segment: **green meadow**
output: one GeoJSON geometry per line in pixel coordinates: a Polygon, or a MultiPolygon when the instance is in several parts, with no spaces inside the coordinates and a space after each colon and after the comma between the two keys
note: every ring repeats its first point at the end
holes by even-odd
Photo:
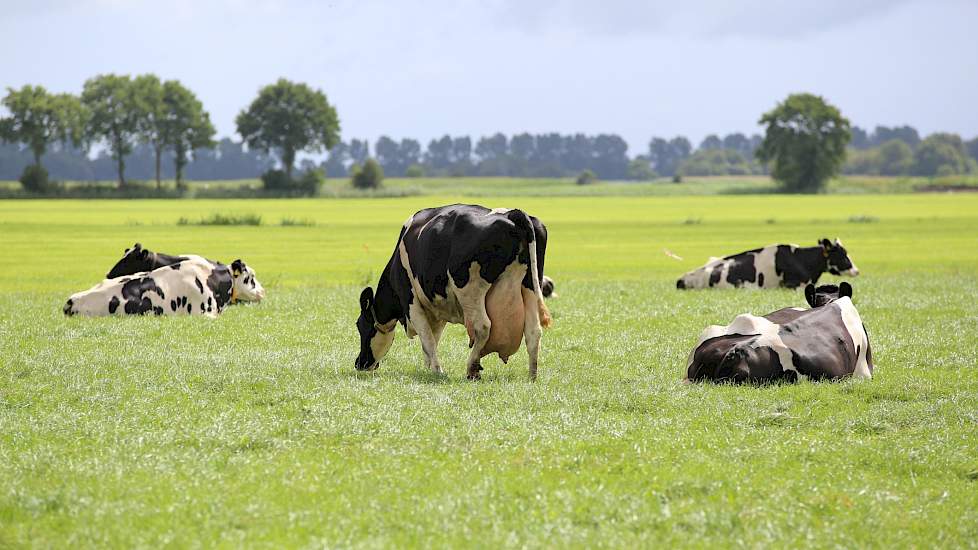
{"type": "Polygon", "coordinates": [[[977,547],[978,533],[978,194],[746,195],[750,182],[727,196],[629,196],[611,183],[593,196],[534,196],[519,189],[476,197],[450,184],[426,197],[276,200],[0,200],[0,547],[637,547],[642,546],[977,547]],[[543,219],[550,231],[545,272],[555,280],[558,296],[547,302],[556,322],[544,335],[538,381],[528,382],[525,351],[505,363],[486,357],[482,382],[465,380],[466,339],[463,327],[449,326],[439,348],[444,377],[423,369],[419,343],[399,330],[392,351],[376,372],[354,372],[359,289],[376,281],[405,219],[419,208],[460,201],[521,208],[543,219]],[[801,291],[676,291],[675,278],[712,257],[777,242],[814,245],[820,237],[841,238],[860,270],[853,297],[870,334],[877,369],[873,380],[750,387],[681,384],[688,352],[705,325],[728,323],[736,314],[804,305],[801,291]],[[70,294],[94,286],[134,241],[156,251],[199,254],[228,263],[240,257],[255,269],[269,296],[260,304],[229,307],[220,318],[64,318],[61,307],[70,294]],[[199,220],[259,218],[260,225],[198,225],[199,220]]]}

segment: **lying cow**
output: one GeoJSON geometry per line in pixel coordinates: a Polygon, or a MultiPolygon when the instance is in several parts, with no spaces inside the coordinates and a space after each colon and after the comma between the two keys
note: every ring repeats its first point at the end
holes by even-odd
{"type": "Polygon", "coordinates": [[[868,334],[851,300],[852,288],[847,282],[834,289],[821,287],[821,291],[810,284],[806,288],[806,297],[813,308],[806,310],[787,308],[762,317],[746,314],[737,316],[728,326],[712,326],[704,330],[690,355],[687,368],[687,381],[711,380],[721,382],[761,382],[782,380],[792,382],[802,379],[838,379],[850,376],[857,378],[871,378],[874,367],[868,334]]]}
{"type": "Polygon", "coordinates": [[[551,318],[542,296],[540,279],[543,275],[547,235],[545,225],[520,210],[488,209],[481,206],[457,204],[419,211],[408,219],[402,228],[394,251],[382,274],[375,290],[368,286],[360,295],[360,313],[357,324],[362,346],[354,366],[359,370],[375,370],[393,343],[395,327],[400,320],[409,338],[419,335],[427,366],[435,372],[442,372],[436,351],[445,323],[464,324],[468,333],[470,352],[467,362],[468,379],[479,379],[481,368],[480,359],[495,352],[504,362],[519,349],[522,339],[526,341],[531,379],[536,377],[541,328],[551,325],[551,318]]]}
{"type": "MultiPolygon", "coordinates": [[[[105,277],[111,279],[143,272],[152,271],[158,268],[173,265],[191,258],[205,261],[216,267],[225,265],[196,255],[172,255],[154,252],[144,248],[137,241],[132,248],[125,249],[123,256],[112,268],[105,277]]],[[[241,285],[251,287],[250,292],[241,296],[252,296],[253,300],[242,298],[241,301],[261,301],[265,296],[265,290],[256,277],[254,270],[245,264],[240,258],[231,263],[231,274],[236,278],[241,277],[241,285]]],[[[232,303],[239,300],[235,298],[232,303]]]]}
{"type": "Polygon", "coordinates": [[[196,255],[186,255],[181,261],[152,270],[104,280],[90,289],[71,296],[63,307],[65,315],[103,316],[110,315],[203,315],[215,318],[227,304],[237,301],[260,301],[264,295],[264,289],[255,281],[254,271],[239,259],[230,266],[212,262],[196,255]]]}
{"type": "Polygon", "coordinates": [[[821,275],[827,271],[834,275],[858,276],[859,272],[839,240],[822,239],[816,247],[801,247],[791,244],[776,244],[709,261],[706,265],[687,273],[677,280],[677,289],[729,288],[734,287],[763,288],[776,288],[780,287],[795,288],[810,283],[817,283],[821,275]]]}

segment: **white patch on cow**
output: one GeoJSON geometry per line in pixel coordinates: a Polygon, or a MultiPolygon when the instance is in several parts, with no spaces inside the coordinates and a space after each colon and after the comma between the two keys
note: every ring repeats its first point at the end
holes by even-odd
{"type": "Polygon", "coordinates": [[[687,371],[692,364],[695,352],[706,340],[722,336],[737,335],[749,336],[753,335],[758,337],[749,345],[753,348],[769,347],[777,354],[783,370],[795,372],[799,376],[799,380],[805,378],[797,369],[793,363],[791,351],[785,344],[778,333],[782,325],[774,323],[767,319],[749,314],[740,314],[727,326],[711,325],[703,331],[688,358],[687,371]]]}
{"type": "Polygon", "coordinates": [[[840,311],[841,317],[854,345],[858,351],[855,365],[852,376],[855,378],[871,378],[872,374],[869,368],[867,357],[869,342],[867,334],[860,316],[849,297],[843,297],[833,302],[825,307],[837,307],[840,311]]]}
{"type": "Polygon", "coordinates": [[[781,277],[777,272],[775,263],[777,250],[777,245],[773,245],[762,248],[759,252],[755,254],[754,265],[756,271],[755,282],[747,284],[757,288],[768,288],[780,286],[781,281],[781,277]],[[763,275],[763,285],[758,284],[761,275],[763,275]]]}
{"type": "MultiPolygon", "coordinates": [[[[393,329],[396,327],[391,326],[389,332],[385,333],[377,331],[370,341],[371,351],[375,361],[373,368],[379,363],[380,359],[384,358],[388,352],[394,340],[395,333],[393,329]]],[[[386,326],[384,330],[388,330],[386,326]]]]}
{"type": "Polygon", "coordinates": [[[494,208],[487,212],[486,215],[499,214],[504,214],[514,209],[508,208],[494,208]]]}

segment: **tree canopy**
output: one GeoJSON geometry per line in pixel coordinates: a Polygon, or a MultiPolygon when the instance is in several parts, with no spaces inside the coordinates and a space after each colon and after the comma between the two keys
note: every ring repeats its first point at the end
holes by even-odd
{"type": "Polygon", "coordinates": [[[765,136],[755,155],[761,162],[772,163],[771,174],[786,190],[796,192],[814,192],[820,190],[831,176],[837,173],[845,159],[847,145],[851,137],[849,121],[841,115],[840,111],[818,96],[806,93],[792,95],[760,118],[760,124],[766,127],[765,136]]]}
{"type": "Polygon", "coordinates": [[[258,96],[247,109],[240,112],[236,119],[237,130],[249,147],[279,153],[286,174],[291,177],[296,155],[299,151],[319,152],[330,149],[339,141],[340,123],[335,109],[330,105],[325,94],[302,83],[295,83],[285,79],[280,79],[274,84],[266,86],[260,90],[258,96]]]}
{"type": "Polygon", "coordinates": [[[41,157],[52,143],[70,143],[80,147],[83,140],[84,110],[77,98],[69,94],[50,94],[44,87],[26,85],[18,90],[8,87],[8,93],[2,101],[2,105],[9,111],[9,116],[0,119],[0,139],[7,142],[24,144],[31,150],[36,166],[41,167],[41,157]]]}

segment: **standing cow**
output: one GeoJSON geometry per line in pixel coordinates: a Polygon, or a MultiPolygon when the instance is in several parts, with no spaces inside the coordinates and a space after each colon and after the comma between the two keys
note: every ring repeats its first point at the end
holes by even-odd
{"type": "Polygon", "coordinates": [[[356,324],[362,345],[354,366],[359,370],[375,370],[393,343],[395,325],[400,321],[409,337],[419,336],[426,363],[434,372],[442,372],[436,351],[445,323],[464,324],[468,333],[470,352],[467,362],[468,379],[480,379],[480,358],[495,352],[504,362],[519,349],[522,340],[526,340],[530,379],[536,378],[541,329],[550,325],[551,318],[542,296],[540,280],[543,276],[547,236],[546,228],[539,220],[515,209],[489,209],[481,206],[457,204],[418,211],[405,222],[392,255],[383,272],[375,290],[368,287],[360,295],[360,314],[356,324]]]}
{"type": "Polygon", "coordinates": [[[753,382],[839,379],[850,376],[857,378],[871,378],[874,367],[868,334],[858,312],[851,301],[852,287],[844,281],[837,289],[806,287],[806,297],[813,308],[806,310],[787,308],[762,317],[745,314],[739,315],[728,326],[711,326],[704,330],[689,356],[686,381],[709,380],[734,383],[753,382]]]}
{"type": "Polygon", "coordinates": [[[817,283],[821,275],[826,271],[834,275],[858,276],[859,272],[839,239],[832,241],[824,237],[816,247],[802,247],[792,244],[776,244],[717,259],[712,259],[702,267],[684,274],[676,283],[678,289],[728,288],[735,287],[760,288],[794,288],[811,283],[817,283]]]}

